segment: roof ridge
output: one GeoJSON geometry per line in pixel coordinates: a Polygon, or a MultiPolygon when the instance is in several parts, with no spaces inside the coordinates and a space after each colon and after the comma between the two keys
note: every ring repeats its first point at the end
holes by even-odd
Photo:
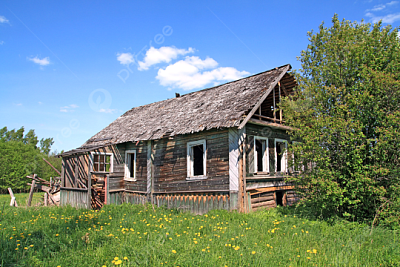
{"type": "MultiPolygon", "coordinates": [[[[219,87],[232,83],[235,83],[245,79],[251,78],[260,75],[265,74],[272,71],[276,71],[277,70],[285,67],[289,65],[289,71],[291,68],[290,64],[286,64],[278,67],[277,67],[258,73],[232,81],[212,87],[206,88],[192,92],[182,95],[181,94],[179,98],[180,98],[191,95],[197,93],[206,91],[218,88],[219,87]]],[[[126,114],[134,109],[138,109],[139,108],[149,106],[158,103],[170,100],[174,100],[178,97],[173,97],[175,98],[170,98],[154,102],[147,104],[134,107],[130,109],[121,115],[120,117],[126,116],[126,114]]]]}

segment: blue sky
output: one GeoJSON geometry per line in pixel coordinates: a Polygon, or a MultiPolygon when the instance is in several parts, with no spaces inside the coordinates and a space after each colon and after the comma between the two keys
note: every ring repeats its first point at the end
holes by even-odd
{"type": "Polygon", "coordinates": [[[176,91],[182,94],[220,84],[289,63],[297,70],[300,66],[296,58],[308,44],[306,32],[317,28],[323,20],[328,27],[334,13],[347,20],[374,22],[380,19],[396,27],[400,25],[400,1],[188,1],[15,1],[3,0],[0,4],[0,127],[34,129],[39,138],[54,137],[53,150],[68,150],[78,147],[130,108],[174,97],[176,91]]]}

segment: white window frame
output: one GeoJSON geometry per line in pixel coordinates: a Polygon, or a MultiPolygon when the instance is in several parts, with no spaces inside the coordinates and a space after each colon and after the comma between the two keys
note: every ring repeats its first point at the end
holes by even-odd
{"type": "Polygon", "coordinates": [[[278,142],[285,143],[285,151],[283,155],[282,156],[281,165],[281,169],[284,170],[280,172],[283,173],[288,173],[287,155],[288,141],[283,139],[275,139],[274,142],[274,148],[275,166],[275,173],[277,173],[277,154],[276,143],[278,142]]]}
{"type": "Polygon", "coordinates": [[[258,173],[258,158],[256,148],[256,140],[265,140],[266,145],[263,152],[264,156],[263,164],[263,168],[262,172],[269,172],[269,143],[268,138],[259,136],[254,136],[254,173],[258,173]]]}
{"type": "Polygon", "coordinates": [[[187,145],[187,176],[186,180],[188,180],[207,179],[206,172],[206,166],[207,152],[206,141],[207,140],[203,139],[201,140],[188,142],[187,145]],[[194,176],[194,171],[193,164],[194,164],[192,151],[192,147],[197,146],[202,144],[203,148],[203,175],[194,176]]]}
{"type": "Polygon", "coordinates": [[[131,181],[136,181],[136,150],[126,150],[125,152],[125,156],[124,173],[124,180],[131,181]],[[132,174],[130,172],[130,168],[131,158],[132,153],[134,156],[133,177],[132,174]]]}
{"type": "Polygon", "coordinates": [[[100,173],[112,173],[113,171],[113,153],[95,152],[91,152],[91,156],[90,159],[91,163],[90,166],[90,170],[91,172],[100,173]],[[110,168],[109,172],[105,171],[94,171],[94,155],[105,155],[105,156],[109,155],[110,157],[110,168]]]}

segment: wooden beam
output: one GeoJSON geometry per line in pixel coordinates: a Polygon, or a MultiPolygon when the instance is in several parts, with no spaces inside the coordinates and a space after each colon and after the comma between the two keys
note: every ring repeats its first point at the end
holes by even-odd
{"type": "Polygon", "coordinates": [[[63,187],[67,186],[65,184],[65,160],[66,159],[62,158],[62,162],[61,177],[61,186],[65,186],[63,187]]]}
{"type": "Polygon", "coordinates": [[[49,166],[61,176],[60,170],[59,172],[51,163],[46,160],[47,159],[42,158],[49,166]]]}
{"type": "Polygon", "coordinates": [[[243,179],[243,192],[245,212],[249,212],[249,207],[246,184],[246,172],[247,174],[246,165],[246,149],[247,145],[246,138],[246,131],[244,131],[243,136],[243,162],[243,169],[242,173],[243,179]]]}
{"type": "Polygon", "coordinates": [[[75,176],[74,183],[74,187],[78,187],[79,170],[78,168],[79,168],[78,166],[79,156],[75,156],[75,163],[74,178],[75,176]]]}
{"type": "Polygon", "coordinates": [[[91,193],[92,189],[91,182],[91,176],[90,167],[88,170],[88,176],[87,193],[87,209],[91,209],[91,193]]]}
{"type": "Polygon", "coordinates": [[[242,129],[248,121],[253,115],[257,110],[258,108],[264,101],[276,85],[282,78],[290,68],[290,65],[287,65],[282,71],[282,72],[278,77],[270,86],[267,90],[266,92],[260,99],[250,112],[243,121],[238,128],[238,129],[242,129]]]}
{"type": "Polygon", "coordinates": [[[296,129],[289,126],[286,126],[281,124],[275,123],[271,123],[253,118],[249,120],[249,123],[251,123],[264,126],[268,126],[272,128],[274,128],[286,130],[291,131],[296,130],[296,129]]]}
{"type": "Polygon", "coordinates": [[[260,188],[255,190],[251,190],[250,195],[256,195],[262,193],[268,192],[272,192],[282,190],[293,190],[294,188],[294,186],[276,186],[278,187],[274,187],[260,188]]]}

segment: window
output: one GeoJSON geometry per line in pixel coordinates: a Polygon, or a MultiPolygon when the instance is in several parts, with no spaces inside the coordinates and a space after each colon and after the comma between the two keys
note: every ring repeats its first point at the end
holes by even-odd
{"type": "Polygon", "coordinates": [[[206,141],[204,140],[200,140],[198,141],[188,142],[187,145],[187,179],[206,179],[206,141]]]}
{"type": "Polygon", "coordinates": [[[269,172],[269,162],[268,143],[268,138],[260,137],[254,137],[254,172],[269,172]]]}
{"type": "Polygon", "coordinates": [[[126,151],[125,152],[125,180],[130,180],[135,181],[136,179],[136,150],[128,150],[126,151]]]}
{"type": "Polygon", "coordinates": [[[92,170],[94,172],[112,172],[112,165],[113,167],[112,161],[113,155],[110,153],[92,153],[92,163],[93,161],[92,170]]]}
{"type": "Polygon", "coordinates": [[[286,173],[287,171],[287,140],[275,139],[275,172],[281,172],[286,173]]]}

